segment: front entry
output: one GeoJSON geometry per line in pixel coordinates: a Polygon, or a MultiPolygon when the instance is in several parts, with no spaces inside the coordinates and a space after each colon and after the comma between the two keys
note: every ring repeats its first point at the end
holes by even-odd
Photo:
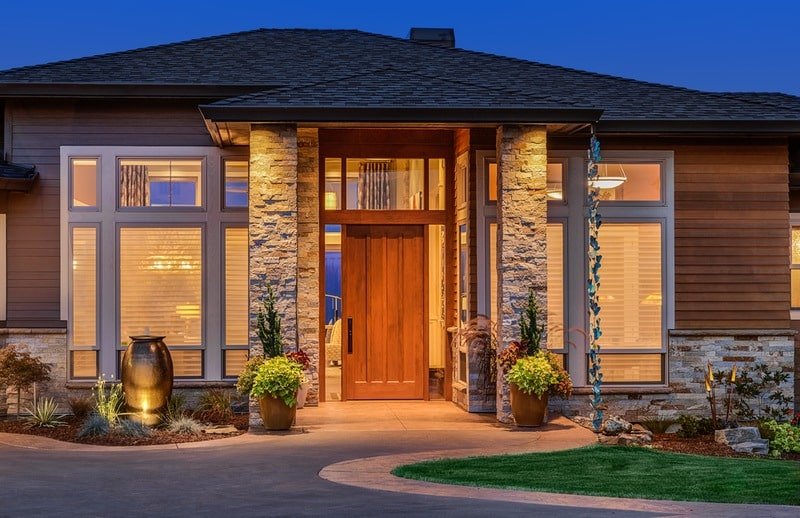
{"type": "Polygon", "coordinates": [[[424,225],[347,225],[344,230],[342,295],[344,324],[343,349],[343,394],[345,399],[423,399],[425,392],[425,320],[424,225]]]}

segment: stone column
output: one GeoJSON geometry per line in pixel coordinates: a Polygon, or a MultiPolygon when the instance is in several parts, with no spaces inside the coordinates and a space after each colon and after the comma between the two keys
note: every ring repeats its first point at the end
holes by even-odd
{"type": "Polygon", "coordinates": [[[311,358],[311,366],[308,372],[311,384],[307,398],[307,404],[316,405],[319,400],[319,369],[325,370],[319,365],[320,335],[319,299],[320,277],[319,267],[320,263],[319,174],[319,143],[318,130],[314,128],[300,128],[297,133],[298,147],[298,273],[297,281],[298,337],[300,347],[311,358]]]}
{"type": "MultiPolygon", "coordinates": [[[[285,351],[294,350],[297,340],[298,206],[297,186],[298,178],[298,153],[297,128],[293,125],[275,125],[253,124],[250,131],[249,202],[249,247],[250,347],[251,353],[262,353],[262,347],[256,333],[256,318],[268,285],[272,285],[276,293],[278,311],[281,317],[285,351]]],[[[260,420],[257,402],[250,400],[250,425],[259,424],[260,420]]]]}
{"type": "MultiPolygon", "coordinates": [[[[497,238],[498,292],[498,347],[501,351],[512,341],[520,339],[519,320],[525,306],[529,289],[534,288],[542,312],[540,322],[546,325],[547,277],[546,249],[547,199],[546,193],[547,175],[546,128],[542,126],[505,125],[498,128],[496,144],[499,183],[497,220],[498,224],[497,238]]],[[[503,423],[514,422],[510,410],[509,389],[502,373],[498,373],[497,408],[497,419],[503,423]]]]}

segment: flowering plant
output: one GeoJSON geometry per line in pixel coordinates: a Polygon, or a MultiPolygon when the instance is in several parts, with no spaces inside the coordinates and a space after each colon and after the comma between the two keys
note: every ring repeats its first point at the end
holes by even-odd
{"type": "Polygon", "coordinates": [[[558,377],[546,355],[541,351],[533,355],[521,358],[513,365],[507,374],[507,379],[510,383],[514,383],[523,393],[535,395],[540,397],[550,390],[551,386],[558,384],[558,377]]]}
{"type": "Polygon", "coordinates": [[[499,353],[498,358],[498,362],[499,366],[504,373],[508,373],[511,368],[515,365],[517,361],[527,355],[527,351],[520,341],[512,341],[506,348],[499,353]]]}
{"type": "Polygon", "coordinates": [[[303,370],[307,370],[311,363],[309,356],[302,350],[298,349],[297,351],[291,352],[284,355],[289,359],[297,363],[301,366],[303,370]]]}

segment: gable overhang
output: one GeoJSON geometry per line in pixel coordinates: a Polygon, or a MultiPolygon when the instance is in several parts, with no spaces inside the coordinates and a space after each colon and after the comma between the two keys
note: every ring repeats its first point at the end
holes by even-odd
{"type": "Polygon", "coordinates": [[[715,135],[728,134],[792,135],[800,134],[800,117],[796,119],[772,120],[740,120],[732,119],[710,120],[706,119],[656,120],[625,120],[601,119],[596,126],[598,133],[609,134],[633,134],[672,135],[711,134],[715,135]]]}
{"type": "Polygon", "coordinates": [[[199,106],[204,119],[213,122],[283,123],[313,124],[346,123],[368,124],[372,123],[387,124],[451,124],[455,125],[474,124],[544,124],[567,123],[589,124],[597,122],[603,114],[602,110],[593,108],[566,108],[562,107],[546,108],[512,107],[430,107],[408,106],[370,107],[283,106],[279,107],[218,105],[212,104],[199,106]]]}

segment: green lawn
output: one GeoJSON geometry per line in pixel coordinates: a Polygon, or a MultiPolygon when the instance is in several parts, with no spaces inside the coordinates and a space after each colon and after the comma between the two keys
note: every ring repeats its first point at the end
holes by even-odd
{"type": "Polygon", "coordinates": [[[655,499],[736,503],[759,503],[800,505],[800,463],[781,460],[711,457],[670,453],[642,448],[592,446],[559,452],[440,460],[398,467],[393,472],[396,476],[427,481],[463,485],[561,493],[655,499]]]}

